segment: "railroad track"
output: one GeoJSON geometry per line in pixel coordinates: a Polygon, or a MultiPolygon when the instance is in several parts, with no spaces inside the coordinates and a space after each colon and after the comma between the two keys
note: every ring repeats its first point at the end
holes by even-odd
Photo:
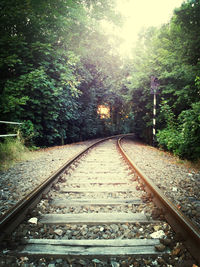
{"type": "MultiPolygon", "coordinates": [[[[126,264],[133,264],[135,258],[140,257],[159,259],[162,267],[162,256],[170,258],[173,251],[178,251],[176,244],[180,244],[171,227],[179,234],[179,240],[185,244],[196,261],[200,262],[198,250],[200,246],[200,236],[198,231],[164,196],[156,186],[136,168],[124,152],[119,153],[120,141],[116,147],[116,137],[94,145],[67,163],[30,194],[2,217],[0,221],[0,239],[4,245],[3,250],[4,256],[13,255],[17,257],[60,258],[70,258],[80,257],[93,258],[93,265],[103,263],[95,257],[110,258],[110,266],[123,266],[123,258],[128,257],[126,264]],[[118,261],[112,260],[120,257],[118,261]],[[154,200],[157,206],[151,201],[154,200]],[[166,218],[171,225],[167,223],[166,218]]],[[[80,264],[70,266],[81,266],[80,264]]]]}

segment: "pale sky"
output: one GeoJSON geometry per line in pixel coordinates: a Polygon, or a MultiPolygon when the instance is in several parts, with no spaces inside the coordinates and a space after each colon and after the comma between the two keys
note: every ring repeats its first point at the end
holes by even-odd
{"type": "Polygon", "coordinates": [[[125,42],[119,49],[121,54],[125,54],[129,53],[130,49],[136,41],[138,33],[140,32],[143,27],[147,28],[151,26],[160,26],[164,23],[168,22],[173,14],[173,10],[177,7],[180,7],[184,0],[116,0],[117,2],[116,10],[122,14],[126,18],[122,29],[115,30],[108,25],[105,25],[105,29],[109,32],[117,34],[125,40],[125,42]]]}

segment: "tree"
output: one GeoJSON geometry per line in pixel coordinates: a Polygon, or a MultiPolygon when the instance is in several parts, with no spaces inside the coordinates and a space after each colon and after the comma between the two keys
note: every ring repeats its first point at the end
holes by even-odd
{"type": "Polygon", "coordinates": [[[152,118],[153,102],[150,93],[150,77],[153,75],[159,78],[160,84],[160,95],[157,97],[158,103],[161,107],[161,111],[165,110],[165,112],[158,112],[157,128],[159,129],[158,140],[164,147],[174,152],[180,156],[194,159],[200,156],[199,150],[194,147],[199,145],[198,115],[199,99],[198,77],[200,69],[199,60],[199,40],[198,33],[200,29],[200,9],[199,1],[188,1],[175,11],[174,15],[169,24],[163,25],[160,29],[151,28],[141,34],[138,46],[137,46],[132,64],[130,78],[126,85],[132,98],[135,121],[135,130],[139,136],[150,142],[151,138],[150,131],[152,128],[152,118]],[[194,131],[189,132],[187,129],[191,128],[190,122],[191,118],[194,122],[194,131]],[[173,117],[176,127],[171,127],[171,117],[173,117]],[[163,103],[160,99],[164,99],[163,103]]]}
{"type": "MultiPolygon", "coordinates": [[[[98,132],[89,130],[89,124],[85,126],[88,130],[83,133],[81,127],[83,117],[81,112],[83,106],[81,94],[83,93],[81,82],[84,78],[80,76],[80,70],[83,59],[88,51],[86,47],[85,42],[90,34],[94,34],[98,36],[97,20],[104,19],[108,19],[116,22],[118,17],[113,10],[114,1],[110,0],[109,1],[101,0],[96,1],[76,0],[56,0],[58,1],[48,0],[43,2],[35,0],[16,0],[6,1],[2,0],[0,4],[0,28],[1,32],[0,45],[1,54],[0,59],[0,69],[1,77],[0,81],[1,89],[0,111],[2,120],[30,121],[30,127],[34,126],[35,136],[32,140],[39,145],[49,145],[57,144],[64,140],[68,142],[82,138],[87,138],[87,133],[90,131],[89,137],[94,136],[98,132]]],[[[104,85],[99,80],[105,76],[101,73],[101,78],[97,76],[91,77],[94,82],[93,91],[93,95],[98,95],[98,91],[104,85]]],[[[88,108],[93,115],[97,102],[91,97],[88,104],[88,108]]],[[[92,118],[97,117],[96,112],[92,118]]],[[[102,72],[102,70],[98,68],[98,71],[102,72]]],[[[95,75],[94,71],[90,75],[95,75]]]]}

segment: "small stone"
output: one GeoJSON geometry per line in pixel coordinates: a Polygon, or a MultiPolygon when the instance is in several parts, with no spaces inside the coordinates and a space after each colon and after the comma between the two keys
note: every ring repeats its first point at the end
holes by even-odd
{"type": "Polygon", "coordinates": [[[0,190],[0,199],[2,200],[6,200],[6,198],[7,200],[6,195],[3,190],[0,190]]]}
{"type": "Polygon", "coordinates": [[[128,226],[127,225],[123,225],[121,226],[125,229],[128,229],[128,226]]]}
{"type": "Polygon", "coordinates": [[[62,177],[59,179],[60,184],[61,183],[62,183],[66,182],[66,178],[62,177]]]}
{"type": "Polygon", "coordinates": [[[72,235],[75,236],[77,236],[79,233],[79,231],[73,231],[72,235]]]}
{"type": "Polygon", "coordinates": [[[75,225],[70,225],[71,230],[76,230],[77,228],[77,226],[75,225]]]}
{"type": "Polygon", "coordinates": [[[197,214],[197,212],[193,209],[191,212],[192,216],[196,216],[197,214]]]}
{"type": "Polygon", "coordinates": [[[103,263],[101,261],[97,259],[94,259],[91,261],[98,264],[103,263]]]}
{"type": "Polygon", "coordinates": [[[181,250],[181,249],[182,248],[178,247],[176,248],[172,251],[172,255],[176,256],[179,255],[179,254],[181,250]]]}
{"type": "Polygon", "coordinates": [[[118,225],[114,224],[110,225],[110,226],[112,229],[113,230],[116,232],[120,231],[119,230],[119,229],[118,225]]]}
{"type": "Polygon", "coordinates": [[[161,266],[165,264],[165,260],[163,258],[159,257],[157,260],[157,261],[161,266]]]}
{"type": "Polygon", "coordinates": [[[87,265],[86,261],[85,261],[81,259],[80,258],[79,262],[82,266],[86,266],[87,265]]]}
{"type": "Polygon", "coordinates": [[[64,261],[62,259],[56,259],[56,263],[60,264],[64,261]]]}
{"type": "Polygon", "coordinates": [[[134,266],[132,265],[128,265],[126,261],[123,260],[121,263],[121,267],[134,266]]]}
{"type": "Polygon", "coordinates": [[[5,249],[2,251],[4,253],[2,254],[6,254],[11,250],[5,249]]]}
{"type": "Polygon", "coordinates": [[[34,224],[38,225],[37,224],[38,219],[35,217],[33,217],[27,221],[30,223],[34,224]]]}
{"type": "Polygon", "coordinates": [[[103,226],[102,228],[99,229],[99,228],[94,229],[93,232],[96,234],[100,232],[103,232],[104,230],[103,226]]]}
{"type": "Polygon", "coordinates": [[[169,246],[172,242],[172,240],[168,238],[164,239],[161,240],[161,241],[164,245],[169,246]]]}
{"type": "Polygon", "coordinates": [[[28,257],[20,257],[20,259],[23,263],[24,262],[29,260],[28,257]]]}
{"type": "Polygon", "coordinates": [[[120,267],[120,264],[115,261],[111,261],[111,266],[114,267],[120,267]]]}
{"type": "Polygon", "coordinates": [[[156,245],[155,248],[157,251],[162,252],[166,249],[166,246],[162,244],[158,244],[160,245],[156,245]]]}
{"type": "Polygon", "coordinates": [[[198,213],[199,215],[200,211],[200,206],[199,206],[197,207],[196,208],[196,213],[198,213]]]}
{"type": "Polygon", "coordinates": [[[139,267],[139,263],[136,261],[134,261],[133,264],[134,267],[139,267]]]}
{"type": "Polygon", "coordinates": [[[155,266],[159,265],[158,264],[158,262],[159,261],[156,260],[152,261],[152,265],[155,266]]]}
{"type": "Polygon", "coordinates": [[[161,230],[161,226],[159,225],[157,225],[153,227],[155,231],[157,231],[161,230]]]}
{"type": "Polygon", "coordinates": [[[165,234],[163,230],[162,230],[158,230],[160,231],[157,231],[149,235],[154,239],[159,238],[161,238],[165,236],[165,234]]]}
{"type": "Polygon", "coordinates": [[[84,230],[80,233],[84,236],[89,232],[85,230],[84,230]]]}
{"type": "Polygon", "coordinates": [[[54,232],[56,235],[61,236],[62,236],[63,232],[64,231],[60,229],[56,229],[54,232]]]}
{"type": "Polygon", "coordinates": [[[54,184],[53,187],[54,190],[59,191],[60,190],[60,186],[56,184],[54,184]]]}
{"type": "Polygon", "coordinates": [[[177,187],[173,187],[172,190],[173,192],[177,192],[178,191],[177,187]]]}

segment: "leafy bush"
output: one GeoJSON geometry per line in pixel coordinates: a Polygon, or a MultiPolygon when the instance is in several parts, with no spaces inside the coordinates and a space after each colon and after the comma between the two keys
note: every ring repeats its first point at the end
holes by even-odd
{"type": "Polygon", "coordinates": [[[194,160],[200,158],[200,102],[199,102],[192,104],[192,109],[186,110],[181,113],[178,118],[179,122],[181,125],[181,133],[180,131],[182,141],[180,144],[179,148],[179,152],[182,157],[194,160]]]}
{"type": "Polygon", "coordinates": [[[16,139],[9,138],[5,140],[5,142],[0,143],[0,171],[9,167],[16,161],[22,160],[23,157],[26,152],[28,152],[28,150],[23,144],[20,140],[16,139]]]}
{"type": "Polygon", "coordinates": [[[179,151],[180,141],[180,134],[178,130],[168,128],[163,130],[158,131],[157,138],[157,140],[160,146],[172,152],[177,155],[179,154],[178,151],[179,151]]]}
{"type": "Polygon", "coordinates": [[[186,158],[191,160],[195,160],[200,158],[200,102],[192,104],[192,108],[181,112],[181,113],[178,117],[178,128],[168,126],[166,129],[158,131],[157,138],[159,145],[168,150],[181,157],[182,158],[186,158]]]}
{"type": "Polygon", "coordinates": [[[37,135],[34,130],[34,126],[32,122],[29,119],[28,121],[24,121],[23,123],[20,127],[20,136],[23,140],[24,144],[28,146],[33,146],[33,138],[37,135]]]}

